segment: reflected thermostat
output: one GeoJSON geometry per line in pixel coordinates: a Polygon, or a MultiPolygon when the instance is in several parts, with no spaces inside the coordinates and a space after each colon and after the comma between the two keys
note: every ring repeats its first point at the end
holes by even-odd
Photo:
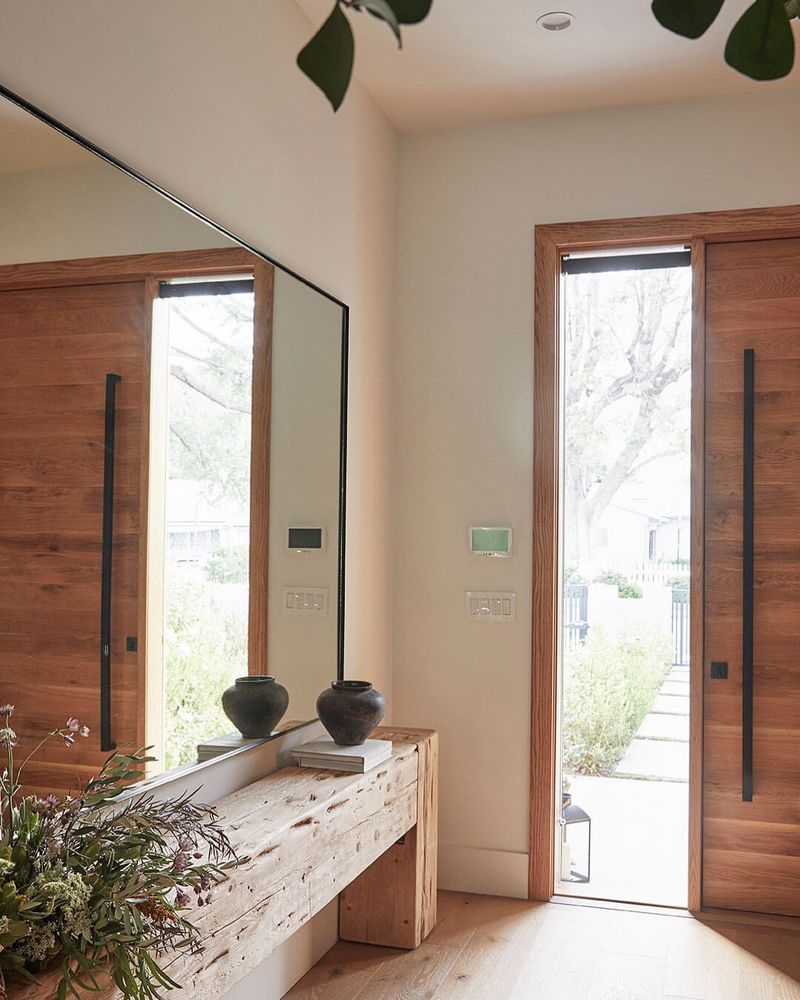
{"type": "Polygon", "coordinates": [[[324,553],[326,542],[326,529],[322,527],[289,527],[287,548],[296,553],[324,553]]]}
{"type": "Polygon", "coordinates": [[[495,557],[510,557],[512,548],[512,529],[508,527],[474,527],[469,528],[469,537],[470,551],[477,555],[495,557]]]}

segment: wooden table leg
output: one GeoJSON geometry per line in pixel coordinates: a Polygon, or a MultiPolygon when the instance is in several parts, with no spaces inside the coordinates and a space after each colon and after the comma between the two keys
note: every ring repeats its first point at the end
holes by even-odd
{"type": "Polygon", "coordinates": [[[340,937],[345,940],[404,949],[414,949],[429,935],[436,923],[437,856],[438,844],[438,733],[428,730],[398,729],[387,727],[376,730],[375,738],[416,744],[418,753],[417,822],[402,839],[388,850],[340,894],[340,937]]]}

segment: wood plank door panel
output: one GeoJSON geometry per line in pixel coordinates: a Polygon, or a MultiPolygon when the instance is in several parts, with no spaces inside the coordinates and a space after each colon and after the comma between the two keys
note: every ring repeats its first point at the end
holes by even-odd
{"type": "Polygon", "coordinates": [[[69,749],[53,741],[27,768],[25,789],[39,793],[72,791],[97,769],[108,754],[100,750],[99,645],[105,386],[107,372],[121,375],[117,393],[112,620],[112,736],[119,747],[135,748],[143,737],[137,653],[126,651],[126,636],[137,636],[138,626],[143,412],[149,327],[144,281],[0,291],[0,702],[17,706],[12,723],[21,741],[17,754],[25,755],[44,731],[61,725],[73,714],[92,729],[89,737],[69,749]]]}
{"type": "Polygon", "coordinates": [[[800,242],[797,238],[709,244],[706,250],[705,630],[703,829],[703,902],[706,906],[800,915],[800,583],[800,242]],[[753,621],[754,711],[753,800],[742,801],[743,473],[744,350],[755,350],[754,547],[753,621]],[[728,679],[711,679],[710,661],[727,661],[728,679]]]}

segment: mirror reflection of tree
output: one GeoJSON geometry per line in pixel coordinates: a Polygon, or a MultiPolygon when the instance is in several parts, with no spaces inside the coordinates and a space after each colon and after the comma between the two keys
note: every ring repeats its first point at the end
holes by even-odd
{"type": "Polygon", "coordinates": [[[171,767],[196,759],[197,744],[232,729],[220,706],[221,691],[237,676],[247,673],[247,638],[251,413],[252,407],[253,295],[177,298],[169,299],[170,364],[167,511],[166,625],[166,766],[171,767]]]}

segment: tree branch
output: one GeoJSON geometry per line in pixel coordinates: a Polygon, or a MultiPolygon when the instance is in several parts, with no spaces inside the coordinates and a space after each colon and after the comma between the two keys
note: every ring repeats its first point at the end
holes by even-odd
{"type": "Polygon", "coordinates": [[[174,364],[170,366],[170,374],[184,384],[216,404],[228,410],[244,414],[251,414],[251,409],[237,404],[231,401],[226,400],[217,395],[213,390],[203,385],[194,379],[181,367],[174,364]]]}

